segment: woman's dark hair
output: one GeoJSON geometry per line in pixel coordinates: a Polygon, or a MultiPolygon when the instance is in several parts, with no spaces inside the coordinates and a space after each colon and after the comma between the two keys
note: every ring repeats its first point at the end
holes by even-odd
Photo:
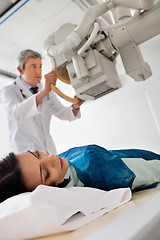
{"type": "Polygon", "coordinates": [[[69,175],[69,178],[63,180],[63,182],[61,182],[61,183],[57,185],[57,187],[62,188],[66,187],[70,182],[71,181],[71,177],[69,175]]]}
{"type": "MultiPolygon", "coordinates": [[[[28,192],[27,188],[26,188],[22,174],[19,166],[19,162],[17,159],[15,154],[11,152],[5,157],[1,160],[0,161],[0,202],[1,202],[13,196],[17,195],[21,193],[28,192]]],[[[57,187],[61,188],[67,186],[71,180],[70,176],[68,179],[64,179],[62,183],[58,184],[57,187]]]]}
{"type": "Polygon", "coordinates": [[[1,160],[0,161],[0,202],[1,202],[12,196],[25,192],[27,192],[27,188],[25,186],[21,172],[19,168],[19,163],[14,153],[9,153],[8,155],[1,160]]]}

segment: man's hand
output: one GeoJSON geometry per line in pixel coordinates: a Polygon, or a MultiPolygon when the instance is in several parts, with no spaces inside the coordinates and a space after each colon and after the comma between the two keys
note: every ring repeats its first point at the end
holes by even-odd
{"type": "Polygon", "coordinates": [[[78,103],[76,103],[72,104],[72,108],[75,109],[79,109],[81,104],[82,104],[86,101],[82,99],[81,99],[76,96],[73,97],[76,99],[78,99],[78,103]]]}
{"type": "Polygon", "coordinates": [[[57,76],[53,70],[44,76],[45,80],[44,90],[47,94],[48,95],[51,90],[50,85],[52,84],[56,85],[57,77],[57,76]]]}
{"type": "Polygon", "coordinates": [[[82,99],[81,99],[76,96],[73,97],[79,100],[78,103],[76,103],[72,104],[72,110],[75,116],[77,115],[81,105],[86,101],[82,99]]]}

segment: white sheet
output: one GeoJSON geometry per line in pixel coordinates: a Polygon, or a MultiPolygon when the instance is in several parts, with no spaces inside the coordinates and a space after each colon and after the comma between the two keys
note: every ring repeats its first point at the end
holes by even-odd
{"type": "Polygon", "coordinates": [[[41,185],[33,191],[34,192],[21,194],[6,200],[0,204],[0,239],[13,240],[26,239],[33,238],[66,231],[74,230],[80,227],[102,215],[125,203],[131,199],[131,192],[129,188],[116,189],[108,192],[96,189],[83,187],[57,188],[41,185]]]}

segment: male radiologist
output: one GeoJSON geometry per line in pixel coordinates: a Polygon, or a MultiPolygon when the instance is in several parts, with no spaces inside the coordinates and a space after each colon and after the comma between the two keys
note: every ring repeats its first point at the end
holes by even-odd
{"type": "Polygon", "coordinates": [[[52,115],[62,120],[72,121],[77,119],[81,117],[80,110],[80,106],[84,101],[82,100],[78,103],[73,104],[69,107],[64,106],[58,99],[55,94],[50,88],[50,84],[56,84],[57,77],[54,71],[50,72],[44,76],[45,79],[43,87],[41,82],[42,76],[42,57],[39,53],[29,49],[23,51],[19,54],[18,61],[19,64],[17,68],[21,76],[17,77],[15,82],[5,87],[2,92],[2,100],[7,114],[9,130],[9,137],[11,150],[17,153],[28,150],[36,151],[37,149],[46,153],[57,154],[56,147],[52,138],[50,134],[50,123],[52,115]]]}

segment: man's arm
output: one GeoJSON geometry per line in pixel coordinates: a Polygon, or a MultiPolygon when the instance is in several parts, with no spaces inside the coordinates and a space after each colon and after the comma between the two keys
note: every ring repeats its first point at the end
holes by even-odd
{"type": "Polygon", "coordinates": [[[37,107],[41,104],[44,98],[50,93],[51,89],[50,87],[51,83],[55,85],[57,80],[57,77],[54,71],[52,71],[50,72],[44,76],[45,80],[45,84],[43,89],[36,94],[36,99],[37,107]]]}
{"type": "MultiPolygon", "coordinates": [[[[45,97],[49,94],[51,90],[50,85],[52,84],[56,85],[57,77],[56,73],[53,71],[50,72],[44,76],[45,78],[45,85],[43,89],[36,94],[36,99],[37,107],[39,106],[45,97]]],[[[74,104],[72,104],[72,111],[75,117],[76,117],[79,111],[80,107],[80,105],[85,101],[81,99],[79,99],[79,102],[74,104]]],[[[75,98],[77,98],[76,95],[75,98]]]]}

